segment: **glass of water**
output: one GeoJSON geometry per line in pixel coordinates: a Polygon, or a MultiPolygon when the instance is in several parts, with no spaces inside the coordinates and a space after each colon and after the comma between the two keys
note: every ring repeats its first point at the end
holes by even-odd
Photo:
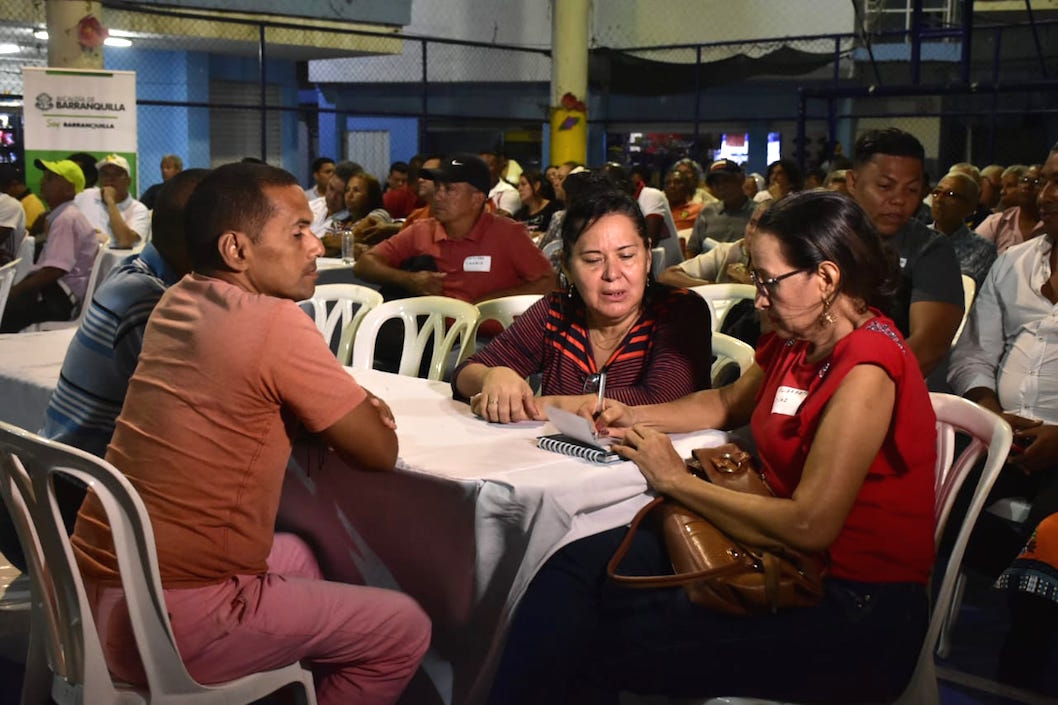
{"type": "Polygon", "coordinates": [[[341,250],[342,260],[346,263],[350,264],[354,263],[354,254],[355,238],[353,232],[350,230],[346,229],[341,232],[342,241],[341,250]]]}

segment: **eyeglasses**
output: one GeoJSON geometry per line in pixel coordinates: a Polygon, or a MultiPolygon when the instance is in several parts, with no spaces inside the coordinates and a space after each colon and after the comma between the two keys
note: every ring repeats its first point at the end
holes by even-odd
{"type": "Polygon", "coordinates": [[[603,380],[605,379],[605,372],[599,372],[586,376],[582,389],[582,394],[593,394],[597,393],[603,380]]]}
{"type": "Polygon", "coordinates": [[[962,201],[966,201],[968,200],[966,196],[953,190],[948,190],[934,189],[931,193],[933,199],[937,199],[941,197],[950,198],[962,201]]]}
{"type": "Polygon", "coordinates": [[[1026,177],[1020,177],[1019,182],[1020,184],[1024,184],[1036,187],[1040,186],[1043,183],[1043,179],[1024,176],[1026,177]]]}
{"type": "Polygon", "coordinates": [[[810,271],[806,269],[799,269],[774,277],[767,279],[762,279],[759,274],[755,269],[751,268],[749,272],[751,281],[758,291],[759,295],[769,298],[771,294],[775,292],[780,282],[794,275],[810,271]]]}

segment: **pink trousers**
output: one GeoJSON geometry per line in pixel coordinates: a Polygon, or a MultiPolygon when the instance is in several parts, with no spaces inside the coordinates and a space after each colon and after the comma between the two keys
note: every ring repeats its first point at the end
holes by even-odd
{"type": "MultiPolygon", "coordinates": [[[[201,683],[212,684],[302,661],[313,668],[319,705],[394,703],[416,671],[430,641],[430,621],[414,599],[395,591],[323,581],[309,546],[291,534],[277,534],[268,561],[268,574],[237,576],[220,584],[197,588],[163,590],[179,651],[190,674],[201,683]]],[[[107,660],[113,674],[126,682],[146,683],[133,636],[122,589],[113,587],[98,589],[87,586],[107,660]]]]}

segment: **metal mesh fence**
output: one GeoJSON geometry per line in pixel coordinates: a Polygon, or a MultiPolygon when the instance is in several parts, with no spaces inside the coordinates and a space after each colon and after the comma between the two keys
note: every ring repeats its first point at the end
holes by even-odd
{"type": "MultiPolygon", "coordinates": [[[[977,13],[968,24],[954,0],[928,0],[917,16],[905,0],[867,0],[857,3],[778,3],[761,0],[708,4],[706,15],[688,18],[689,9],[617,0],[594,13],[589,44],[589,160],[647,164],[659,172],[684,155],[705,163],[721,154],[747,161],[756,171],[779,156],[794,157],[806,168],[831,161],[836,144],[848,153],[857,134],[872,126],[895,125],[921,136],[934,170],[954,161],[1024,161],[1053,142],[1058,57],[1042,49],[1057,40],[1058,22],[1044,18],[977,13]],[[731,40],[732,27],[745,27],[745,39],[731,40]]],[[[152,8],[121,3],[105,3],[103,22],[130,39],[133,47],[105,49],[105,68],[136,71],[142,189],[157,179],[157,165],[164,154],[180,154],[186,166],[210,166],[248,156],[263,158],[308,179],[309,165],[317,155],[353,159],[378,172],[419,152],[435,153],[501,147],[525,166],[539,166],[547,153],[551,71],[549,9],[481,0],[462,0],[456,13],[451,2],[414,2],[412,23],[404,28],[152,8]]],[[[15,145],[0,146],[0,160],[17,159],[22,67],[46,65],[44,0],[0,0],[0,89],[15,145]]]]}

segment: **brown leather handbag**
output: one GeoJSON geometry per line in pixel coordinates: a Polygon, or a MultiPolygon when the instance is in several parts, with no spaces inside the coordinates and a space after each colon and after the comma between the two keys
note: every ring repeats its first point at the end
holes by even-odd
{"type": "MultiPolygon", "coordinates": [[[[808,554],[779,546],[759,547],[734,540],[706,519],[671,499],[659,496],[637,513],[624,539],[607,566],[608,575],[617,582],[636,588],[682,586],[692,602],[720,612],[737,615],[752,615],[817,604],[823,596],[823,581],[827,571],[826,554],[808,554]],[[666,544],[674,574],[661,576],[630,576],[617,574],[619,565],[630,547],[633,535],[648,516],[656,521],[666,544]]],[[[774,497],[764,478],[753,466],[751,457],[732,443],[719,447],[694,450],[694,459],[687,461],[689,471],[706,480],[733,490],[774,497]]]]}

